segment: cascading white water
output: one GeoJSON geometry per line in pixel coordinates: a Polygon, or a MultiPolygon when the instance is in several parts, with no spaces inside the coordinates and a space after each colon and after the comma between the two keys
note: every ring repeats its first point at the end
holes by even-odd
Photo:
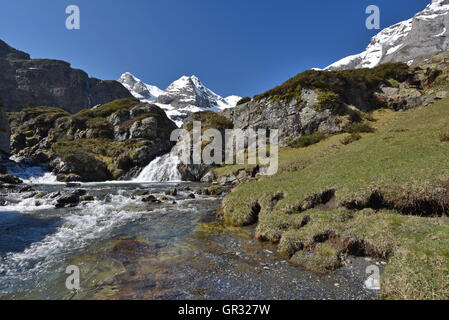
{"type": "Polygon", "coordinates": [[[175,148],[171,152],[155,159],[146,167],[143,170],[140,174],[134,181],[137,182],[180,182],[182,179],[180,174],[178,170],[178,165],[181,164],[175,148]]]}
{"type": "Polygon", "coordinates": [[[3,165],[6,169],[7,173],[11,174],[18,177],[23,180],[24,183],[33,184],[54,184],[58,183],[56,175],[50,172],[48,172],[48,168],[44,165],[39,166],[39,165],[32,166],[19,163],[15,157],[11,157],[10,160],[12,161],[4,162],[3,165]]]}

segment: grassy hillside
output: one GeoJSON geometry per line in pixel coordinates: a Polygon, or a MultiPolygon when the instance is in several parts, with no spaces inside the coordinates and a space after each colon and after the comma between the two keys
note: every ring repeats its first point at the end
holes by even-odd
{"type": "MultiPolygon", "coordinates": [[[[449,211],[449,143],[445,137],[449,136],[449,99],[443,99],[432,105],[402,112],[379,110],[373,113],[372,133],[357,133],[361,139],[348,139],[351,133],[336,135],[304,148],[285,148],[280,151],[280,170],[275,176],[241,184],[226,197],[223,203],[223,213],[226,224],[239,226],[257,223],[256,238],[279,243],[279,250],[290,262],[306,269],[320,273],[329,272],[340,266],[342,253],[373,257],[388,262],[382,277],[382,297],[393,299],[449,299],[449,221],[447,216],[449,211]]],[[[233,172],[242,166],[217,168],[217,176],[233,172]]]]}

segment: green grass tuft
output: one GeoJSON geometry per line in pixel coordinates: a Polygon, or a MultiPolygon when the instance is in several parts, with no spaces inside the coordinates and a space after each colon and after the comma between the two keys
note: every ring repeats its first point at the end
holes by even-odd
{"type": "Polygon", "coordinates": [[[327,135],[321,132],[317,131],[310,135],[299,137],[289,144],[289,147],[296,148],[304,148],[311,145],[315,144],[323,140],[327,137],[327,135]]]}
{"type": "Polygon", "coordinates": [[[362,137],[359,133],[351,133],[351,134],[343,138],[341,141],[342,144],[347,145],[357,141],[363,138],[362,137]]]}
{"type": "Polygon", "coordinates": [[[348,133],[371,133],[375,131],[375,130],[369,123],[365,122],[355,122],[351,123],[345,127],[344,131],[348,133]]]}

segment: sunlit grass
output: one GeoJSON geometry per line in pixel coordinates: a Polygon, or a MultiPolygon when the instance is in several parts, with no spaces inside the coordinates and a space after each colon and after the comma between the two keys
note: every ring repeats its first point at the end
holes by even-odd
{"type": "MultiPolygon", "coordinates": [[[[382,279],[382,297],[395,299],[418,298],[441,299],[448,298],[449,229],[447,217],[432,217],[406,216],[396,211],[350,211],[344,208],[334,209],[329,211],[309,210],[302,212],[294,210],[307,198],[328,189],[334,189],[338,203],[366,197],[374,190],[381,190],[387,201],[412,201],[413,197],[424,197],[433,190],[440,190],[440,182],[449,180],[449,144],[440,140],[441,132],[445,132],[449,123],[449,100],[445,99],[430,106],[402,112],[379,110],[373,114],[375,131],[371,133],[361,133],[362,139],[343,146],[341,140],[349,134],[336,135],[309,147],[299,149],[285,148],[280,150],[280,170],[275,176],[241,184],[225,198],[223,206],[225,222],[230,225],[238,225],[245,221],[256,201],[261,207],[256,235],[260,239],[281,243],[280,252],[288,255],[301,251],[299,245],[312,245],[313,237],[330,229],[335,231],[339,236],[366,241],[380,254],[390,259],[382,279]],[[310,215],[311,220],[305,227],[301,225],[305,215],[310,215]],[[273,202],[273,196],[281,192],[284,198],[273,202]],[[343,218],[349,214],[355,217],[343,218]]],[[[307,266],[318,257],[299,255],[295,258],[307,266]]],[[[218,175],[233,172],[237,167],[232,166],[216,169],[218,175]]]]}

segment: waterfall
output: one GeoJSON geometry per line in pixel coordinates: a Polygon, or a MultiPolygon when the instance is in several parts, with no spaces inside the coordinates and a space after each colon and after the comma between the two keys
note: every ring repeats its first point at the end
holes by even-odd
{"type": "Polygon", "coordinates": [[[29,165],[22,163],[20,163],[18,159],[13,156],[9,160],[2,163],[6,169],[7,173],[19,177],[24,183],[31,184],[56,184],[58,183],[56,175],[48,171],[48,166],[44,164],[40,165],[29,165]]]}
{"type": "Polygon", "coordinates": [[[181,176],[178,170],[178,166],[180,161],[175,148],[171,152],[155,159],[146,167],[143,170],[140,174],[134,181],[139,182],[178,182],[182,180],[181,176]]]}

